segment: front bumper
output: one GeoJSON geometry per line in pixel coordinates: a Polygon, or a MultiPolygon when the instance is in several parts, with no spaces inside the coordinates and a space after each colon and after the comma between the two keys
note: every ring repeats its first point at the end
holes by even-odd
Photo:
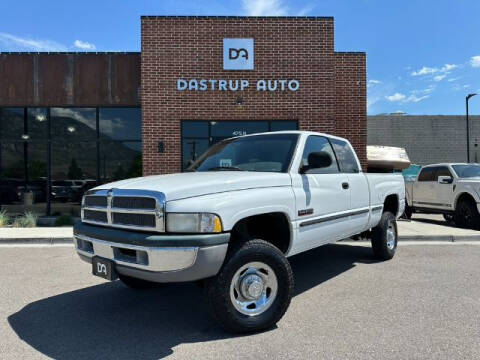
{"type": "Polygon", "coordinates": [[[203,279],[216,275],[223,263],[226,253],[230,237],[230,233],[212,234],[176,235],[164,235],[156,233],[145,233],[109,228],[81,223],[74,226],[74,239],[76,250],[81,259],[91,263],[94,255],[114,261],[117,273],[145,280],[157,282],[182,282],[203,279]]]}

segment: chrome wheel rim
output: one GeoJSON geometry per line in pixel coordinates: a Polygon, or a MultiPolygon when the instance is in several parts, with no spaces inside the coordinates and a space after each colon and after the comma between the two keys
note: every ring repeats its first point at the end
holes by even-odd
{"type": "Polygon", "coordinates": [[[233,277],[230,288],[230,298],[236,310],[245,315],[252,316],[256,316],[266,311],[273,303],[277,295],[278,287],[277,277],[271,267],[261,262],[251,262],[240,267],[233,277]]]}
{"type": "Polygon", "coordinates": [[[393,250],[395,248],[396,238],[396,231],[394,223],[391,221],[389,221],[387,229],[387,246],[389,250],[393,250]]]}

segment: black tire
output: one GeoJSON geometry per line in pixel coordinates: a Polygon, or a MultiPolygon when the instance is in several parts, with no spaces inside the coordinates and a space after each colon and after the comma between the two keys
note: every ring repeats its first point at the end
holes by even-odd
{"type": "Polygon", "coordinates": [[[373,252],[376,259],[383,260],[388,260],[392,259],[396,251],[397,246],[398,242],[398,232],[396,220],[395,216],[390,212],[384,212],[381,218],[379,223],[376,227],[372,229],[372,234],[371,241],[373,252]],[[391,237],[393,234],[393,240],[391,237]]]}
{"type": "Polygon", "coordinates": [[[153,288],[159,286],[159,283],[152,282],[136,278],[131,277],[126,275],[118,274],[119,278],[119,279],[123,284],[132,289],[139,290],[144,290],[153,288]]]}
{"type": "Polygon", "coordinates": [[[452,214],[443,214],[443,216],[445,220],[448,224],[453,225],[455,224],[454,217],[454,215],[452,214]]]}
{"type": "MultiPolygon", "coordinates": [[[[290,303],[293,293],[294,285],[293,276],[289,262],[280,250],[268,242],[261,240],[249,240],[228,254],[223,266],[217,275],[206,283],[206,293],[209,306],[214,317],[224,329],[230,332],[239,333],[255,332],[271,328],[283,317],[290,303]],[[277,284],[276,296],[272,297],[270,305],[262,312],[254,315],[243,314],[234,304],[232,297],[240,299],[242,293],[236,291],[234,284],[238,284],[239,289],[251,268],[244,273],[239,272],[246,265],[253,262],[265,265],[273,271],[277,284]],[[233,280],[239,276],[237,283],[233,280]]],[[[268,287],[263,286],[262,294],[268,294],[268,287]]],[[[250,311],[261,311],[261,307],[253,307],[250,311]]],[[[272,275],[266,272],[262,268],[261,271],[271,277],[272,275]]],[[[270,296],[276,292],[270,288],[270,296]]]]}
{"type": "Polygon", "coordinates": [[[464,199],[459,201],[455,210],[454,217],[454,221],[457,226],[463,228],[478,228],[480,221],[480,216],[477,209],[476,204],[473,200],[468,199],[464,199]]]}

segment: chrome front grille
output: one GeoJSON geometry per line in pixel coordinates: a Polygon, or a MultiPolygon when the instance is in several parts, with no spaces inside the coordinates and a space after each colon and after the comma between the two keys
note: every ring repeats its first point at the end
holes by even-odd
{"type": "Polygon", "coordinates": [[[112,227],[150,231],[165,232],[164,220],[165,198],[164,194],[160,192],[141,190],[105,189],[99,190],[90,190],[83,198],[81,215],[83,222],[112,227]]]}

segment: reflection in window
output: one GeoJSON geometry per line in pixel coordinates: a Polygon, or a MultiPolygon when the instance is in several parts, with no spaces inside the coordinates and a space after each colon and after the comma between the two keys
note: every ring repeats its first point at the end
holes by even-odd
{"type": "Polygon", "coordinates": [[[2,142],[0,149],[0,201],[1,209],[6,211],[11,214],[20,214],[26,211],[31,211],[41,215],[45,214],[46,206],[46,178],[47,174],[46,157],[47,148],[45,143],[31,143],[25,144],[21,142],[2,142]]]}
{"type": "Polygon", "coordinates": [[[17,140],[22,140],[22,135],[24,135],[24,108],[2,108],[0,111],[0,139],[17,140]]]}
{"type": "Polygon", "coordinates": [[[100,133],[102,138],[106,138],[114,140],[141,140],[141,108],[99,108],[99,119],[100,133]]]}
{"type": "Polygon", "coordinates": [[[52,140],[59,139],[67,141],[88,140],[96,140],[96,108],[51,108],[51,132],[52,140]]]}
{"type": "Polygon", "coordinates": [[[107,141],[100,144],[100,178],[102,183],[130,178],[142,176],[142,160],[141,153],[142,149],[141,142],[137,141],[135,142],[107,141]]]}
{"type": "Polygon", "coordinates": [[[48,137],[48,123],[47,118],[48,114],[47,112],[47,108],[27,108],[27,125],[28,129],[27,129],[26,133],[28,133],[30,139],[41,139],[46,140],[48,137]]]}

